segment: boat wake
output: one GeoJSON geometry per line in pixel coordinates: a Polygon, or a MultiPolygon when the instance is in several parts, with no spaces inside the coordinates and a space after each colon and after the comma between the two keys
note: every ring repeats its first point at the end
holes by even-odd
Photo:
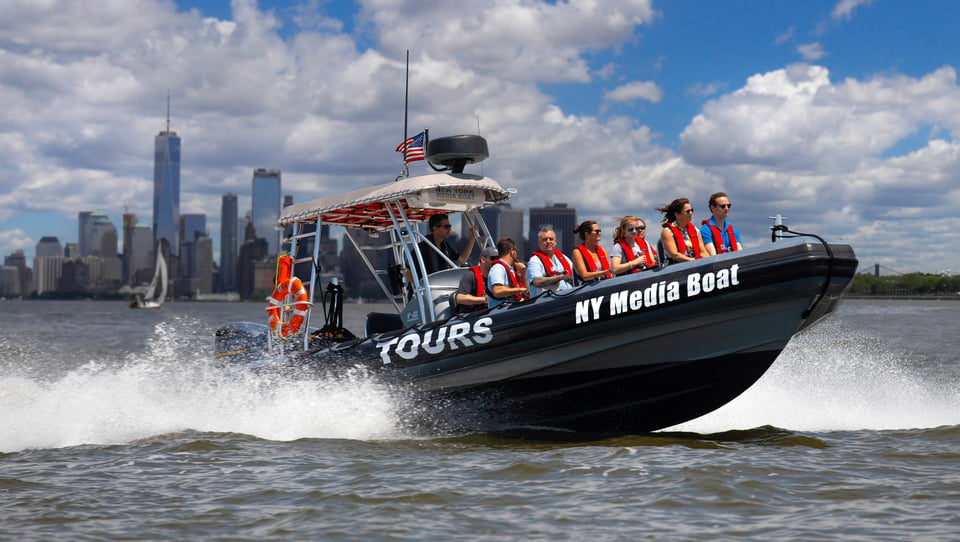
{"type": "MultiPolygon", "coordinates": [[[[72,369],[41,372],[36,367],[63,367],[62,355],[35,351],[10,354],[10,348],[0,349],[0,401],[0,452],[72,446],[122,444],[159,435],[189,431],[248,434],[263,439],[284,441],[308,438],[375,440],[410,438],[404,428],[404,401],[399,395],[358,373],[333,380],[301,379],[224,370],[211,363],[210,345],[202,338],[186,336],[183,323],[158,323],[145,351],[118,359],[103,357],[75,362],[72,369]]],[[[956,374],[938,373],[935,366],[917,361],[916,356],[842,324],[838,319],[832,318],[794,339],[765,376],[736,400],[708,415],[664,431],[708,434],[770,426],[803,432],[928,428],[958,424],[955,405],[960,404],[960,383],[956,374]]]]}
{"type": "Polygon", "coordinates": [[[347,375],[334,381],[289,379],[221,369],[212,364],[209,345],[182,340],[182,333],[169,324],[158,324],[146,353],[130,355],[124,360],[95,359],[60,374],[37,374],[36,366],[56,366],[61,356],[32,352],[27,360],[32,370],[11,369],[11,363],[0,363],[0,403],[0,452],[63,447],[86,444],[102,445],[127,443],[148,437],[184,431],[243,433],[270,440],[293,440],[303,438],[381,439],[400,438],[396,402],[387,389],[359,375],[347,375]]]}
{"type": "Polygon", "coordinates": [[[689,431],[703,434],[768,426],[815,432],[828,431],[913,429],[960,425],[956,407],[960,402],[960,375],[944,371],[933,363],[886,340],[846,326],[838,317],[832,316],[815,327],[793,338],[769,371],[752,387],[735,400],[708,415],[670,428],[665,431],[689,431]]]}

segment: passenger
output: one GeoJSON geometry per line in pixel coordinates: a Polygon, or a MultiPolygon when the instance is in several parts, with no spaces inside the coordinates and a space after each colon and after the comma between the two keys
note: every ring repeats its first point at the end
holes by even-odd
{"type": "Polygon", "coordinates": [[[711,256],[728,252],[742,250],[740,235],[737,229],[727,221],[729,211],[732,205],[725,192],[718,192],[710,196],[709,205],[712,215],[710,219],[703,221],[700,230],[703,241],[707,251],[711,256]]]}
{"type": "Polygon", "coordinates": [[[663,227],[661,235],[661,241],[664,258],[670,263],[676,263],[698,259],[707,256],[700,233],[692,223],[693,209],[687,198],[678,198],[665,207],[655,209],[664,214],[663,227]]]}
{"type": "Polygon", "coordinates": [[[429,245],[431,244],[451,260],[462,266],[469,257],[473,249],[476,239],[476,233],[471,228],[470,239],[460,255],[447,243],[446,238],[450,235],[452,227],[448,215],[444,214],[430,215],[429,224],[430,233],[425,240],[419,243],[419,249],[428,275],[429,274],[452,267],[429,245]]]}
{"type": "Polygon", "coordinates": [[[573,253],[574,270],[583,282],[612,277],[609,261],[605,250],[599,244],[601,236],[601,229],[595,221],[588,220],[581,223],[573,232],[578,233],[583,243],[574,248],[573,253]]]}
{"type": "Polygon", "coordinates": [[[539,250],[534,251],[527,265],[527,276],[531,297],[536,296],[540,290],[546,290],[557,292],[572,288],[573,284],[572,263],[569,258],[556,249],[556,233],[552,228],[544,227],[539,231],[537,239],[539,250]]]}
{"type": "Polygon", "coordinates": [[[469,267],[470,271],[461,277],[457,290],[451,296],[450,305],[454,307],[454,314],[461,314],[486,309],[488,305],[488,293],[486,289],[486,282],[492,262],[498,258],[498,250],[493,247],[485,247],[481,252],[478,266],[469,267]]]}
{"type": "Polygon", "coordinates": [[[645,241],[646,224],[635,216],[629,215],[621,219],[614,232],[614,245],[611,250],[610,257],[613,272],[617,275],[622,275],[639,272],[649,268],[656,267],[658,263],[656,250],[645,241]]]}
{"type": "Polygon", "coordinates": [[[517,259],[516,243],[508,238],[501,238],[497,243],[498,259],[492,263],[487,279],[488,289],[488,304],[492,308],[507,300],[522,300],[529,297],[529,290],[526,283],[526,266],[517,259]]]}

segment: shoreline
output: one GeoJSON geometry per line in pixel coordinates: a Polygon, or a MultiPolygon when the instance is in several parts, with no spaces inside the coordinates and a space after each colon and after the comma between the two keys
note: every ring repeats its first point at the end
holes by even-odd
{"type": "Polygon", "coordinates": [[[960,301],[960,295],[884,295],[845,294],[843,298],[847,300],[901,300],[922,301],[926,300],[937,301],[960,301]]]}

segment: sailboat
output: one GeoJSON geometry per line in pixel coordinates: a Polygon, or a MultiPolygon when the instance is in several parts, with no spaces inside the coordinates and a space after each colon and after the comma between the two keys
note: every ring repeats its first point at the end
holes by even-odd
{"type": "Polygon", "coordinates": [[[155,309],[161,307],[166,297],[168,280],[167,275],[167,266],[159,243],[158,242],[155,272],[146,292],[143,297],[137,296],[135,301],[131,304],[131,308],[150,308],[155,309]],[[159,293],[156,292],[159,285],[159,293]]]}

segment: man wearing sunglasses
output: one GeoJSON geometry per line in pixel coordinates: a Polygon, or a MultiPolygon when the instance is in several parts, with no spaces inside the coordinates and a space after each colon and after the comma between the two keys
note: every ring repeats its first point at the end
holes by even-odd
{"type": "Polygon", "coordinates": [[[419,248],[428,274],[451,267],[438,253],[438,251],[459,265],[464,265],[471,253],[476,240],[476,232],[471,228],[471,234],[468,242],[463,250],[458,254],[446,240],[451,233],[451,223],[447,214],[431,215],[428,223],[430,231],[425,240],[419,243],[419,248]]]}
{"type": "Polygon", "coordinates": [[[732,251],[742,250],[739,231],[727,221],[731,205],[727,194],[723,192],[718,192],[710,196],[708,204],[712,214],[711,219],[702,221],[701,234],[706,250],[710,256],[732,251]]]}

